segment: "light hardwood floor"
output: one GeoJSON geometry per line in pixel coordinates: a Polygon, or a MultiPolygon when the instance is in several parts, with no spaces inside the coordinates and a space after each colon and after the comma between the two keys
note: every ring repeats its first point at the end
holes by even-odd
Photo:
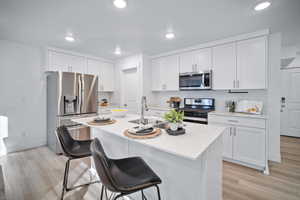
{"type": "MultiPolygon", "coordinates": [[[[271,176],[266,176],[255,170],[230,163],[224,161],[223,177],[223,194],[224,200],[300,200],[300,139],[285,137],[281,137],[282,164],[270,163],[271,176]]],[[[7,200],[48,200],[57,199],[61,191],[61,185],[63,174],[65,159],[57,156],[46,147],[42,147],[36,149],[10,154],[7,156],[0,158],[0,163],[3,168],[6,187],[6,192],[7,200]]],[[[71,192],[66,195],[66,200],[78,200],[82,199],[89,200],[95,200],[99,198],[100,186],[96,184],[86,188],[82,188],[78,190],[71,192]]],[[[74,161],[71,165],[71,177],[70,184],[75,182],[80,183],[89,181],[90,177],[86,167],[82,163],[74,161]]]]}

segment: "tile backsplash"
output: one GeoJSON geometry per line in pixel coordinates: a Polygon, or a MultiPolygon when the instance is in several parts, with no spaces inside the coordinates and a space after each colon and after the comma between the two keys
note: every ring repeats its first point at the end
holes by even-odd
{"type": "Polygon", "coordinates": [[[226,111],[226,107],[225,102],[229,100],[239,101],[240,100],[249,100],[262,101],[264,106],[263,107],[263,114],[267,114],[267,91],[265,90],[252,90],[246,91],[249,93],[228,93],[228,91],[216,91],[210,90],[212,91],[187,91],[165,92],[153,92],[153,102],[151,102],[151,104],[165,107],[169,105],[166,103],[169,98],[173,96],[177,96],[182,98],[192,98],[190,97],[199,98],[215,98],[215,101],[216,111],[222,112],[226,111]]]}

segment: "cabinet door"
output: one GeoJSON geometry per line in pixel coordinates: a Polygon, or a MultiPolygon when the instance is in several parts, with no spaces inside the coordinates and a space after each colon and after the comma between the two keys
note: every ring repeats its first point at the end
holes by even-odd
{"type": "Polygon", "coordinates": [[[101,67],[101,62],[100,62],[97,60],[92,59],[88,59],[87,64],[87,74],[96,75],[98,78],[98,87],[97,91],[100,91],[101,87],[100,86],[100,77],[99,79],[100,75],[101,67]]]}
{"type": "Polygon", "coordinates": [[[225,131],[224,131],[222,136],[223,140],[223,157],[232,159],[233,157],[233,127],[229,126],[231,125],[215,122],[213,117],[211,116],[209,116],[208,123],[210,125],[225,127],[226,127],[225,131]]]}
{"type": "Polygon", "coordinates": [[[227,127],[225,131],[223,133],[223,157],[229,158],[232,159],[233,155],[233,142],[232,131],[233,127],[227,127]]]}
{"type": "Polygon", "coordinates": [[[161,79],[160,81],[163,85],[163,89],[169,91],[178,91],[179,89],[179,59],[177,55],[175,56],[170,56],[162,58],[161,67],[161,73],[160,77],[161,79]]]}
{"type": "Polygon", "coordinates": [[[88,62],[87,67],[87,74],[95,75],[99,76],[100,75],[101,67],[101,62],[97,60],[92,59],[88,59],[87,64],[88,62]]]}
{"type": "Polygon", "coordinates": [[[50,51],[49,54],[49,70],[52,71],[74,72],[81,73],[86,73],[87,69],[86,60],[84,57],[70,55],[68,54],[58,52],[50,51]]]}
{"type": "Polygon", "coordinates": [[[181,54],[180,57],[180,62],[179,66],[180,70],[179,69],[180,73],[196,72],[195,71],[195,66],[196,68],[195,62],[196,64],[195,59],[195,52],[186,52],[188,53],[181,54]]]}
{"type": "Polygon", "coordinates": [[[227,45],[218,46],[213,48],[213,64],[212,68],[213,82],[213,89],[218,90],[223,90],[234,89],[235,85],[236,75],[236,45],[235,43],[225,44],[227,45]]]}
{"type": "Polygon", "coordinates": [[[114,65],[110,63],[102,63],[101,67],[100,76],[100,91],[109,92],[115,91],[114,90],[114,65]]]}
{"type": "Polygon", "coordinates": [[[71,67],[71,71],[74,72],[79,73],[83,73],[83,74],[87,73],[87,65],[86,58],[84,57],[79,56],[67,55],[68,63],[69,63],[68,66],[71,67]]]}
{"type": "Polygon", "coordinates": [[[154,59],[156,60],[152,60],[152,67],[151,65],[152,73],[152,90],[155,91],[161,91],[162,89],[162,85],[161,78],[162,74],[161,69],[161,61],[162,63],[161,59],[154,59]]]}
{"type": "Polygon", "coordinates": [[[212,52],[211,48],[204,48],[206,49],[201,49],[194,52],[194,61],[196,66],[195,67],[195,71],[198,72],[206,71],[211,69],[212,63],[211,64],[212,58],[212,52]]]}
{"type": "Polygon", "coordinates": [[[64,54],[52,51],[49,51],[49,63],[48,70],[51,71],[56,71],[71,72],[71,68],[68,63],[68,59],[66,55],[64,54]]]}
{"type": "Polygon", "coordinates": [[[233,159],[244,162],[252,164],[259,166],[265,166],[266,152],[266,144],[265,146],[266,141],[265,136],[266,134],[264,129],[249,128],[243,127],[235,127],[234,131],[233,144],[233,159]]]}
{"type": "Polygon", "coordinates": [[[237,88],[242,89],[266,89],[266,76],[267,66],[266,60],[267,55],[266,50],[267,37],[261,37],[259,38],[251,39],[243,41],[237,42],[237,88]]]}

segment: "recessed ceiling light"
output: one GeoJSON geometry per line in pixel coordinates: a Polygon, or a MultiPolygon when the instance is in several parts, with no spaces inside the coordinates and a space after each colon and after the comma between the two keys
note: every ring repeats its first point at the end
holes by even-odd
{"type": "Polygon", "coordinates": [[[260,11],[265,9],[269,7],[271,4],[271,2],[267,1],[263,2],[261,2],[257,4],[254,8],[256,11],[260,11]]]}
{"type": "Polygon", "coordinates": [[[169,33],[166,33],[165,37],[167,38],[165,39],[171,40],[175,38],[175,34],[172,32],[168,32],[169,33]]]}
{"type": "Polygon", "coordinates": [[[116,47],[116,48],[114,52],[115,55],[121,55],[122,54],[121,51],[120,47],[116,47]]]}
{"type": "Polygon", "coordinates": [[[125,0],[114,0],[113,3],[115,6],[115,7],[120,8],[121,8],[121,9],[126,7],[127,5],[127,1],[125,0]]]}
{"type": "Polygon", "coordinates": [[[69,42],[74,42],[75,40],[73,36],[71,35],[67,35],[66,37],[65,35],[65,40],[69,42]]]}

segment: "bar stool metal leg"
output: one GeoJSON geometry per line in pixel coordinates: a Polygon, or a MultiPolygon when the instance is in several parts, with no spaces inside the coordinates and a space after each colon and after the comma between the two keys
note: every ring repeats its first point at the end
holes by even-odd
{"type": "Polygon", "coordinates": [[[100,200],[103,200],[103,198],[104,186],[102,185],[101,189],[101,193],[100,200]]]}
{"type": "Polygon", "coordinates": [[[65,191],[67,191],[68,176],[69,170],[70,159],[69,158],[67,162],[66,162],[64,175],[63,184],[61,198],[61,200],[63,200],[65,191]]]}
{"type": "Polygon", "coordinates": [[[142,200],[147,200],[146,196],[144,194],[143,190],[141,190],[142,196],[142,200]]]}
{"type": "Polygon", "coordinates": [[[61,200],[63,200],[65,192],[67,192],[73,190],[77,188],[86,186],[96,183],[100,183],[100,181],[96,181],[88,183],[75,186],[71,187],[73,188],[68,188],[68,180],[70,167],[70,163],[72,159],[68,159],[66,163],[65,168],[63,184],[62,192],[61,196],[61,200]]]}
{"type": "Polygon", "coordinates": [[[159,186],[157,185],[154,186],[157,188],[158,199],[161,200],[160,191],[159,186]]]}

